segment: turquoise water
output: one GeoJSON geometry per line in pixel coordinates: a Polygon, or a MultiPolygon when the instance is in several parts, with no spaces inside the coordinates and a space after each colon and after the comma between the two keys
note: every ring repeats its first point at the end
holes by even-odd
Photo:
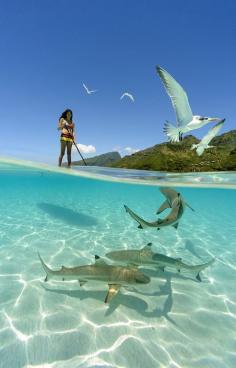
{"type": "Polygon", "coordinates": [[[196,211],[186,209],[177,231],[173,227],[139,230],[137,225],[125,211],[123,205],[127,205],[146,219],[152,221],[156,220],[155,212],[164,199],[158,186],[167,183],[168,175],[158,179],[154,174],[151,180],[143,173],[131,171],[130,176],[144,182],[128,184],[121,177],[129,178],[129,172],[120,170],[99,172],[107,175],[107,180],[99,180],[71,174],[69,170],[60,172],[43,167],[24,166],[1,162],[0,168],[0,367],[130,367],[209,368],[236,367],[236,190],[226,189],[235,187],[235,174],[202,174],[169,176],[170,182],[196,211]],[[37,256],[38,250],[50,268],[57,269],[62,265],[71,266],[94,263],[94,254],[104,257],[110,250],[142,248],[149,242],[153,242],[153,250],[174,257],[181,257],[187,264],[197,264],[206,262],[214,256],[215,263],[202,272],[202,282],[197,282],[193,274],[185,272],[144,270],[151,278],[150,284],[123,288],[108,306],[104,304],[108,285],[90,282],[82,287],[76,282],[44,282],[45,274],[37,256]],[[110,180],[111,175],[121,178],[119,182],[110,180]],[[202,187],[202,183],[210,183],[209,188],[202,187]]]}

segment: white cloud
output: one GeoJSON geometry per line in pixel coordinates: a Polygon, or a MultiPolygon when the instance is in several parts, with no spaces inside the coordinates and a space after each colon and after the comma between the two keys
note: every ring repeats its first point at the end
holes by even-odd
{"type": "Polygon", "coordinates": [[[115,148],[114,146],[112,150],[118,152],[119,152],[123,149],[122,148],[121,146],[115,146],[115,148]]]}
{"type": "MultiPolygon", "coordinates": [[[[77,144],[77,146],[81,153],[87,154],[96,153],[96,148],[92,145],[77,144]]],[[[73,144],[73,150],[74,152],[77,151],[75,146],[73,144]]]]}
{"type": "Polygon", "coordinates": [[[113,147],[113,151],[115,151],[119,152],[121,156],[130,155],[139,151],[140,151],[140,149],[136,149],[131,147],[127,147],[123,148],[123,147],[116,145],[118,146],[113,147]]]}
{"type": "Polygon", "coordinates": [[[141,150],[129,147],[125,147],[124,150],[127,154],[132,154],[137,152],[141,150]]]}

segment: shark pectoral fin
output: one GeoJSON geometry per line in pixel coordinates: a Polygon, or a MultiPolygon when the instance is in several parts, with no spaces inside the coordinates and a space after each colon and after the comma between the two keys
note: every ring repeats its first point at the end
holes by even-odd
{"type": "Polygon", "coordinates": [[[44,280],[44,282],[47,282],[48,280],[48,276],[46,276],[44,280]]]}
{"type": "Polygon", "coordinates": [[[107,263],[97,255],[95,255],[95,265],[104,265],[107,263]]]}
{"type": "Polygon", "coordinates": [[[159,214],[168,208],[170,208],[170,205],[167,199],[165,202],[164,200],[164,202],[157,211],[156,214],[159,214]]]}
{"type": "Polygon", "coordinates": [[[143,227],[140,223],[138,227],[139,229],[143,229],[143,227]]]}
{"type": "Polygon", "coordinates": [[[81,288],[87,281],[85,280],[78,280],[80,285],[81,288]]]}
{"type": "Polygon", "coordinates": [[[109,289],[105,299],[105,303],[109,303],[114,296],[118,293],[121,286],[122,285],[113,284],[109,284],[109,289]]]}
{"type": "Polygon", "coordinates": [[[185,205],[189,208],[194,212],[196,211],[186,202],[185,201],[185,205]]]}
{"type": "Polygon", "coordinates": [[[176,224],[172,225],[176,230],[177,230],[179,223],[174,223],[176,224]]]}
{"type": "Polygon", "coordinates": [[[200,283],[202,281],[200,275],[200,273],[198,273],[196,277],[196,278],[200,283]]]}

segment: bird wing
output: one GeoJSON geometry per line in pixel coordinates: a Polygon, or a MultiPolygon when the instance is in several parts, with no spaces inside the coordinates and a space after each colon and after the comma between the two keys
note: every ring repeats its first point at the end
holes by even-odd
{"type": "Polygon", "coordinates": [[[83,87],[84,87],[87,93],[89,93],[89,91],[86,85],[83,83],[83,87]]]}
{"type": "Polygon", "coordinates": [[[126,94],[134,103],[134,99],[133,95],[132,95],[128,93],[126,94]]]}
{"type": "Polygon", "coordinates": [[[211,128],[208,132],[202,139],[200,143],[200,145],[202,144],[206,145],[210,143],[210,142],[217,134],[221,128],[224,123],[225,120],[221,120],[221,121],[211,128]]]}
{"type": "Polygon", "coordinates": [[[126,92],[125,93],[124,92],[120,98],[121,99],[125,98],[123,97],[126,96],[132,100],[134,103],[134,98],[130,93],[126,92]]]}
{"type": "Polygon", "coordinates": [[[192,122],[193,115],[189,104],[187,95],[183,88],[180,85],[169,73],[160,67],[157,67],[157,71],[163,83],[167,93],[171,99],[172,104],[176,114],[177,120],[177,125],[179,126],[183,126],[187,125],[191,120],[192,122]]]}

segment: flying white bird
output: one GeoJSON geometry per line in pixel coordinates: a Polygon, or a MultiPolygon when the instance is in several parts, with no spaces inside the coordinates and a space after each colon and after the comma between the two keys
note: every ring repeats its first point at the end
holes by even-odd
{"type": "Polygon", "coordinates": [[[87,93],[87,94],[91,95],[90,94],[97,92],[97,90],[89,90],[85,84],[83,82],[83,86],[87,93]]]}
{"type": "Polygon", "coordinates": [[[215,146],[209,146],[210,141],[215,137],[221,128],[224,123],[225,119],[224,119],[219,122],[213,127],[207,133],[198,144],[193,144],[191,148],[191,150],[195,149],[196,147],[196,151],[198,155],[199,156],[201,156],[203,154],[204,150],[209,148],[213,148],[215,146]]]}
{"type": "Polygon", "coordinates": [[[160,67],[157,67],[157,71],[163,83],[167,93],[171,99],[172,104],[176,114],[177,120],[177,127],[167,122],[164,125],[164,131],[168,137],[171,142],[179,142],[179,140],[182,140],[182,136],[183,134],[192,130],[197,129],[202,127],[208,123],[214,121],[218,122],[222,120],[218,118],[202,117],[204,116],[193,115],[188,100],[187,94],[177,81],[166,71],[160,67]]]}
{"type": "Polygon", "coordinates": [[[125,96],[129,98],[133,103],[135,100],[132,94],[131,94],[127,92],[125,92],[125,94],[124,92],[120,98],[121,101],[125,96]]]}

